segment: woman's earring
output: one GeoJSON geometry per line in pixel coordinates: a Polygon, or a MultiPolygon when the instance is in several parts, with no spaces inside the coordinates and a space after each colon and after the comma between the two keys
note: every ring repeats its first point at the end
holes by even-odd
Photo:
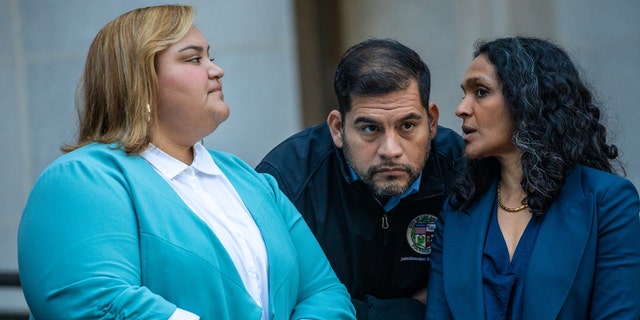
{"type": "Polygon", "coordinates": [[[151,118],[151,109],[149,104],[147,102],[146,106],[147,112],[147,121],[150,122],[151,118]]]}

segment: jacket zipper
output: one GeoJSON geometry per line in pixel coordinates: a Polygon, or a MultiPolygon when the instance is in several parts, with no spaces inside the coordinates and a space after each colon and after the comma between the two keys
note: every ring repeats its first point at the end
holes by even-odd
{"type": "Polygon", "coordinates": [[[387,229],[389,228],[388,219],[387,215],[385,212],[382,216],[382,229],[386,230],[387,229]]]}

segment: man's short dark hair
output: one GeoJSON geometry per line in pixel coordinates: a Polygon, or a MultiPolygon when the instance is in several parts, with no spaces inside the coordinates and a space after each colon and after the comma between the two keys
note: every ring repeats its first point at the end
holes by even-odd
{"type": "Polygon", "coordinates": [[[411,80],[417,80],[422,106],[428,109],[430,90],[430,72],[427,66],[416,52],[395,40],[389,39],[369,39],[353,46],[344,53],[336,69],[334,80],[334,87],[340,112],[344,115],[350,111],[352,98],[356,96],[376,96],[407,89],[411,80]]]}

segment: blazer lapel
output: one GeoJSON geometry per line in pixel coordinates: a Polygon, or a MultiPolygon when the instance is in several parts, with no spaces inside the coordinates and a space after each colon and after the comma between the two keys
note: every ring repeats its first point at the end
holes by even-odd
{"type": "Polygon", "coordinates": [[[579,170],[575,170],[566,180],[559,197],[546,213],[532,252],[526,278],[524,298],[524,319],[555,319],[565,302],[575,280],[589,236],[594,221],[593,208],[582,192],[579,170]]]}
{"type": "Polygon", "coordinates": [[[139,156],[126,156],[120,162],[124,170],[123,171],[128,180],[136,183],[129,184],[135,205],[144,211],[153,212],[153,214],[139,214],[138,216],[141,232],[160,234],[167,239],[207,261],[217,269],[224,273],[229,280],[242,288],[243,283],[231,258],[218,238],[206,223],[194,212],[190,209],[173,189],[153,168],[146,160],[139,156]],[[158,199],[154,201],[149,201],[145,198],[151,194],[158,199]],[[167,225],[173,226],[167,229],[167,225]],[[208,243],[212,245],[204,245],[208,243]]]}
{"type": "Polygon", "coordinates": [[[443,269],[447,270],[444,274],[444,281],[445,291],[455,319],[484,319],[485,315],[484,308],[483,289],[481,268],[484,245],[490,216],[495,210],[495,197],[497,184],[493,183],[485,195],[481,197],[477,203],[466,212],[458,211],[452,212],[446,217],[444,238],[446,251],[443,252],[443,269]]]}
{"type": "Polygon", "coordinates": [[[279,210],[285,210],[275,205],[273,190],[270,194],[267,187],[262,184],[250,167],[244,167],[225,157],[220,157],[213,153],[214,159],[236,190],[245,206],[253,218],[261,233],[267,251],[269,268],[269,290],[271,294],[284,283],[288,281],[288,273],[296,262],[294,257],[285,249],[291,246],[286,225],[279,210]]]}

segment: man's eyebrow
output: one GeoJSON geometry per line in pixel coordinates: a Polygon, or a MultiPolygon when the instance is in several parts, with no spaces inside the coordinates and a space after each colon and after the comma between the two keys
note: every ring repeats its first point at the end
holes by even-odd
{"type": "MultiPolygon", "coordinates": [[[[371,124],[376,124],[381,123],[378,121],[365,116],[360,116],[356,118],[353,121],[354,124],[364,123],[371,124]]],[[[409,114],[400,119],[400,123],[408,120],[419,120],[424,119],[422,115],[418,113],[413,112],[409,114]]]]}
{"type": "Polygon", "coordinates": [[[419,120],[423,119],[423,116],[421,114],[412,112],[401,119],[401,121],[414,120],[419,120]]]}
{"type": "Polygon", "coordinates": [[[373,119],[363,116],[356,117],[353,121],[354,124],[363,123],[378,123],[378,121],[376,121],[373,119]]]}

